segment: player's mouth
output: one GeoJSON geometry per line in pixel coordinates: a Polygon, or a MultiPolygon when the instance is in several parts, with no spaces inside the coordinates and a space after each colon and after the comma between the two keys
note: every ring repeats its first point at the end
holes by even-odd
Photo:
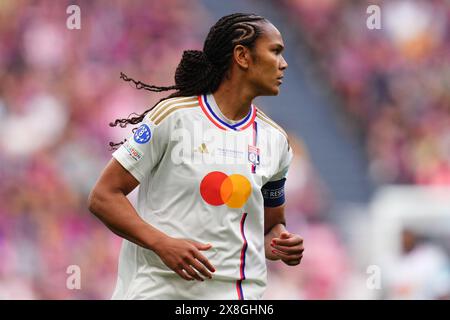
{"type": "Polygon", "coordinates": [[[283,81],[281,80],[285,77],[283,76],[279,77],[278,76],[277,80],[279,84],[282,84],[283,81]]]}

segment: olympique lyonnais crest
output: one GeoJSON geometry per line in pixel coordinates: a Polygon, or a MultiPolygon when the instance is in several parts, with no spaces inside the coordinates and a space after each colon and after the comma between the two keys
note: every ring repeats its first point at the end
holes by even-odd
{"type": "Polygon", "coordinates": [[[260,164],[260,153],[259,148],[249,145],[248,148],[248,160],[255,166],[260,164]]]}

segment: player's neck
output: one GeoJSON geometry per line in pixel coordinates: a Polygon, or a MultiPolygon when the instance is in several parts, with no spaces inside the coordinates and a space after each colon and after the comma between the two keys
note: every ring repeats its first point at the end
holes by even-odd
{"type": "Polygon", "coordinates": [[[250,90],[246,90],[246,88],[230,82],[225,80],[221,84],[217,90],[213,94],[215,100],[220,110],[225,117],[231,120],[240,120],[246,116],[249,112],[251,107],[252,100],[254,99],[254,95],[251,94],[250,90]]]}

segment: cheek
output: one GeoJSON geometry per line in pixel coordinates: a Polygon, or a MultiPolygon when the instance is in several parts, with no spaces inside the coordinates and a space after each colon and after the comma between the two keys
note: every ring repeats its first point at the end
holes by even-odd
{"type": "Polygon", "coordinates": [[[254,82],[261,86],[267,86],[269,81],[271,81],[277,74],[279,60],[278,57],[270,56],[271,55],[267,56],[261,57],[258,61],[254,66],[251,77],[254,82]]]}
{"type": "Polygon", "coordinates": [[[264,78],[273,77],[274,75],[277,71],[278,67],[278,63],[277,59],[273,58],[272,59],[268,59],[261,63],[259,70],[260,72],[260,76],[262,76],[264,78]]]}

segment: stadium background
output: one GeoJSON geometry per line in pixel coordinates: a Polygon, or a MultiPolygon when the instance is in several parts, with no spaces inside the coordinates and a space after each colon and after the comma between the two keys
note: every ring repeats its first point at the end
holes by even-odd
{"type": "Polygon", "coordinates": [[[450,208],[448,187],[450,180],[450,2],[443,0],[422,1],[408,0],[376,1],[320,0],[227,1],[175,0],[153,1],[49,1],[1,0],[0,8],[0,299],[109,299],[115,284],[118,253],[121,240],[90,214],[86,207],[86,199],[101,170],[110,157],[109,142],[122,140],[132,129],[109,128],[109,121],[145,110],[164,95],[135,90],[119,79],[120,71],[151,84],[170,85],[183,49],[200,49],[209,27],[221,16],[236,11],[254,12],[265,16],[277,26],[283,34],[289,66],[279,97],[258,98],[257,104],[289,132],[296,156],[291,168],[287,189],[287,216],[289,229],[304,236],[306,250],[301,266],[293,268],[279,263],[269,263],[269,285],[265,299],[441,299],[450,297],[450,208]],[[371,30],[366,27],[367,7],[373,3],[381,7],[381,30],[371,30]],[[68,30],[66,8],[73,3],[81,8],[81,30],[68,30]],[[66,285],[67,268],[72,265],[80,266],[81,290],[69,290],[66,285]]]}

